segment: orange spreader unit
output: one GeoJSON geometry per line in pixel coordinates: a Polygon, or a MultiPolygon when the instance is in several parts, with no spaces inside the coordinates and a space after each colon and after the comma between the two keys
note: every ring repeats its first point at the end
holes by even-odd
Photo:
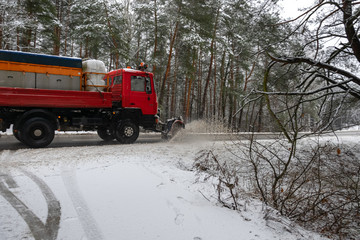
{"type": "Polygon", "coordinates": [[[80,91],[81,87],[82,67],[82,60],[78,58],[74,58],[10,51],[0,50],[0,106],[7,107],[25,107],[32,108],[36,107],[43,108],[111,108],[112,104],[111,93],[101,92],[90,92],[80,91]]]}
{"type": "Polygon", "coordinates": [[[7,87],[31,88],[42,89],[73,90],[77,91],[82,89],[81,83],[82,75],[82,60],[79,58],[75,58],[55,56],[49,55],[28,53],[13,51],[0,50],[0,87],[7,87]]]}

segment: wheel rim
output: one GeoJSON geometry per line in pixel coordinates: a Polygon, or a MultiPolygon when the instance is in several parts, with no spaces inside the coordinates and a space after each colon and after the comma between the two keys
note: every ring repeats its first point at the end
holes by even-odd
{"type": "Polygon", "coordinates": [[[129,120],[126,120],[119,123],[116,129],[115,134],[116,139],[121,143],[126,144],[130,144],[134,142],[135,142],[139,135],[139,127],[134,123],[129,120]]]}
{"type": "Polygon", "coordinates": [[[36,137],[41,137],[41,136],[43,133],[41,129],[36,129],[33,131],[33,135],[36,137]]]}
{"type": "Polygon", "coordinates": [[[124,134],[126,137],[130,137],[133,136],[134,132],[134,129],[132,127],[128,126],[127,125],[124,129],[124,134]]]}
{"type": "Polygon", "coordinates": [[[33,140],[38,140],[43,138],[44,136],[44,129],[39,126],[40,127],[34,127],[36,128],[32,129],[31,134],[31,138],[35,139],[33,140]]]}

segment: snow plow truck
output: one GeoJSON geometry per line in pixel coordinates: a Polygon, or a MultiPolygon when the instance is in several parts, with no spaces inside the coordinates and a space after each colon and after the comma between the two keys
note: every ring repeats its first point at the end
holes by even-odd
{"type": "Polygon", "coordinates": [[[12,126],[13,136],[29,147],[36,148],[46,147],[53,141],[56,131],[97,131],[99,137],[106,141],[111,141],[115,139],[121,143],[128,144],[135,142],[139,135],[139,128],[162,133],[162,138],[169,138],[175,135],[185,125],[181,117],[170,119],[163,123],[160,119],[157,100],[152,73],[146,72],[143,66],[136,69],[127,68],[106,72],[104,63],[98,60],[90,60],[84,61],[79,58],[61,57],[57,56],[0,50],[0,131],[4,132],[12,126]]]}

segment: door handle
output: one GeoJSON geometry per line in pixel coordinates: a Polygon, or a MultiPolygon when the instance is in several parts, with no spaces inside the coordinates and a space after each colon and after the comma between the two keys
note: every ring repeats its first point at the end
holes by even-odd
{"type": "Polygon", "coordinates": [[[135,105],[135,103],[130,103],[130,105],[135,105]]]}

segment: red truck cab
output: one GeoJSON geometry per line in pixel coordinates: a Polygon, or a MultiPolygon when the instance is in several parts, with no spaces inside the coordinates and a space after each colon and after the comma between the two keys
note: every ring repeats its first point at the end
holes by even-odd
{"type": "Polygon", "coordinates": [[[121,104],[121,107],[127,109],[140,109],[143,115],[156,115],[158,110],[158,106],[157,99],[154,86],[153,77],[152,73],[126,68],[128,69],[121,69],[112,71],[108,73],[110,87],[109,91],[112,92],[112,99],[113,103],[117,103],[121,104]]]}

